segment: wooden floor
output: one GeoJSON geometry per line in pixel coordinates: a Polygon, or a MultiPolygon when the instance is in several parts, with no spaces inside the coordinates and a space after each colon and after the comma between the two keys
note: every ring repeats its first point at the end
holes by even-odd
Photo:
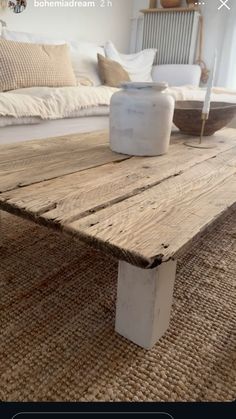
{"type": "Polygon", "coordinates": [[[215,144],[215,149],[196,149],[187,147],[183,144],[186,139],[179,134],[174,134],[168,155],[159,157],[139,158],[116,154],[111,152],[108,145],[108,134],[103,132],[86,134],[80,134],[41,141],[34,141],[0,147],[0,208],[32,219],[36,222],[63,230],[123,260],[140,267],[152,267],[175,256],[184,245],[222,213],[236,202],[236,129],[226,129],[207,140],[215,144]]]}

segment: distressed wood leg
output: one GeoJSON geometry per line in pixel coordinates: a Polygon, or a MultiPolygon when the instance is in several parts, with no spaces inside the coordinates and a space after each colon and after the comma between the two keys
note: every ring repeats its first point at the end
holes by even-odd
{"type": "Polygon", "coordinates": [[[119,263],[118,286],[116,314],[116,331],[123,336],[140,346],[146,349],[151,349],[155,344],[164,334],[169,326],[172,303],[175,276],[177,261],[171,261],[162,264],[157,268],[150,270],[141,269],[122,261],[119,263]]]}

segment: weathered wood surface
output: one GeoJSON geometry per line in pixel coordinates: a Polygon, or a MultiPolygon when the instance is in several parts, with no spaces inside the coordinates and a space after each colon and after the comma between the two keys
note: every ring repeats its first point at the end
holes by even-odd
{"type": "Polygon", "coordinates": [[[73,233],[78,230],[87,239],[93,241],[95,245],[105,250],[104,245],[110,244],[113,254],[123,258],[132,264],[154,266],[161,261],[166,261],[175,256],[178,251],[190,240],[232,204],[236,202],[236,147],[234,153],[234,159],[230,159],[232,166],[220,159],[232,157],[232,150],[226,154],[196,166],[174,178],[169,179],[162,183],[134,197],[100,211],[96,214],[79,220],[64,227],[73,233]]]}
{"type": "Polygon", "coordinates": [[[140,158],[130,158],[112,153],[107,146],[108,135],[104,133],[97,133],[40,141],[36,141],[0,147],[0,208],[33,219],[37,222],[61,229],[81,239],[94,246],[111,253],[118,258],[141,267],[152,267],[175,256],[190,240],[209,225],[236,202],[236,129],[226,129],[207,141],[213,141],[217,146],[213,149],[199,149],[189,148],[183,145],[183,139],[179,134],[174,138],[168,154],[160,157],[140,158]]]}
{"type": "MultiPolygon", "coordinates": [[[[47,220],[63,224],[74,221],[88,213],[110,204],[141,192],[172,176],[177,176],[183,171],[201,162],[235,146],[235,140],[229,138],[224,142],[219,136],[217,149],[202,150],[198,149],[193,150],[184,146],[180,147],[181,142],[180,138],[171,148],[167,155],[159,157],[144,158],[134,158],[117,163],[113,162],[93,169],[85,170],[65,176],[60,176],[51,180],[38,183],[36,188],[30,175],[26,180],[34,184],[26,188],[17,188],[1,195],[4,200],[30,213],[40,215],[47,220]]],[[[14,171],[7,167],[7,173],[11,178],[11,182],[21,184],[24,176],[16,177],[14,171]]],[[[6,191],[9,187],[9,179],[2,178],[2,186],[6,191]]],[[[62,154],[63,170],[70,171],[70,166],[66,168],[66,162],[62,154]]],[[[93,160],[94,151],[89,148],[90,142],[88,148],[89,152],[87,157],[91,163],[91,151],[93,160]]],[[[35,175],[35,169],[30,167],[32,162],[28,161],[27,171],[32,171],[35,175]]],[[[37,176],[45,177],[45,171],[37,171],[37,176]]],[[[47,173],[52,170],[49,166],[47,173]]]]}
{"type": "Polygon", "coordinates": [[[131,158],[128,156],[114,153],[107,147],[108,139],[108,134],[103,132],[98,133],[93,133],[60,137],[55,138],[48,140],[25,142],[19,144],[6,146],[0,146],[0,192],[10,190],[57,177],[77,172],[93,167],[100,166],[109,162],[120,161],[131,158]]]}

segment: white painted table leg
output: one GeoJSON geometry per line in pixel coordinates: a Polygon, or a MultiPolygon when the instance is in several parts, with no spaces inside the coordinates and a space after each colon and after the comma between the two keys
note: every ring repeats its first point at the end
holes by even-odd
{"type": "Polygon", "coordinates": [[[175,276],[177,261],[169,261],[152,270],[141,269],[122,261],[119,264],[118,287],[116,314],[116,331],[123,336],[140,346],[146,349],[151,349],[155,344],[164,334],[169,326],[172,303],[175,276]]]}

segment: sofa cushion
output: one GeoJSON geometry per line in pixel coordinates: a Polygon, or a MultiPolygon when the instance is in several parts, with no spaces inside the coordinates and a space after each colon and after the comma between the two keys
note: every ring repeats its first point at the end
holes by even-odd
{"type": "Polygon", "coordinates": [[[13,41],[9,41],[1,39],[0,42],[0,91],[7,91],[21,88],[37,86],[59,87],[76,85],[76,81],[72,66],[68,47],[66,44],[62,45],[45,45],[22,43],[13,41]]]}
{"type": "Polygon", "coordinates": [[[135,54],[123,54],[119,53],[112,42],[108,41],[105,45],[105,53],[106,57],[119,63],[128,73],[131,81],[136,82],[152,82],[152,68],[156,54],[157,50],[155,49],[147,49],[135,54]]]}
{"type": "Polygon", "coordinates": [[[71,58],[74,71],[77,80],[77,84],[84,84],[83,82],[86,78],[86,80],[90,80],[92,85],[97,86],[101,85],[101,81],[99,77],[98,71],[97,58],[97,54],[105,55],[103,46],[102,48],[93,43],[87,42],[70,41],[63,39],[53,39],[45,35],[39,34],[34,34],[22,32],[15,31],[11,31],[3,27],[2,32],[2,38],[8,40],[13,40],[17,42],[21,42],[39,44],[58,45],[67,43],[70,49],[71,58]]]}
{"type": "Polygon", "coordinates": [[[100,77],[104,85],[112,87],[120,87],[120,86],[122,82],[130,81],[130,79],[129,75],[118,62],[114,61],[102,56],[102,55],[98,54],[98,66],[100,77]]]}

